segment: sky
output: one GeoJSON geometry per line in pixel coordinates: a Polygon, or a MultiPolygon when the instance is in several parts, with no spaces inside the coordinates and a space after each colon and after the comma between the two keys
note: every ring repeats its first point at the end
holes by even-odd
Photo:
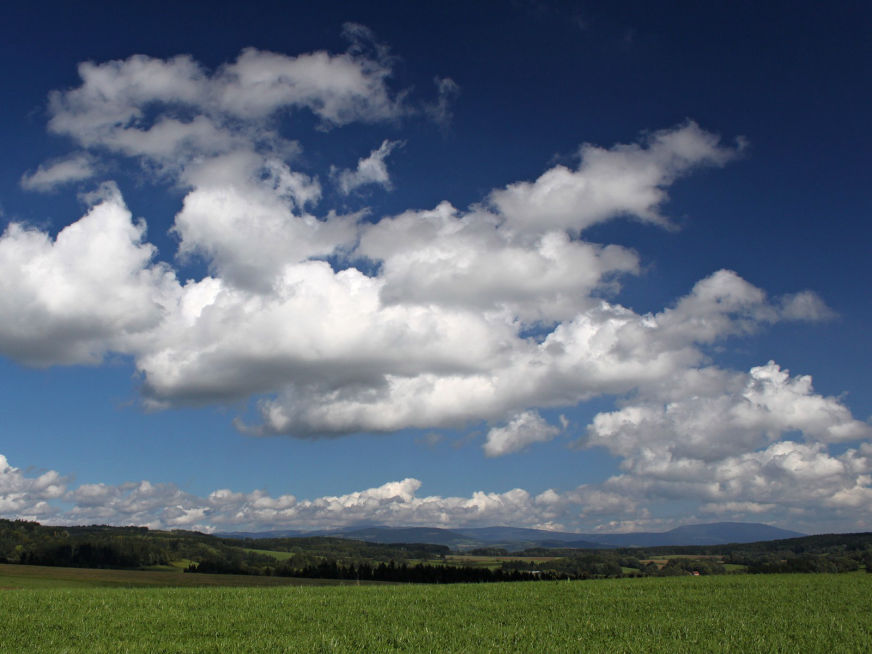
{"type": "Polygon", "coordinates": [[[0,14],[0,516],[57,524],[130,524],[211,532],[327,529],[366,524],[447,527],[506,525],[585,532],[661,531],[683,524],[723,521],[762,522],[809,533],[872,530],[872,390],[870,218],[872,11],[867,3],[487,2],[208,2],[6,4],[0,14]]]}

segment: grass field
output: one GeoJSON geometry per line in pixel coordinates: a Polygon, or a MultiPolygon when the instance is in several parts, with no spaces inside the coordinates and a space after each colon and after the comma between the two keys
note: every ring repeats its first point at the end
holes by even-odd
{"type": "MultiPolygon", "coordinates": [[[[184,574],[181,569],[169,570],[124,570],[77,568],[0,564],[0,590],[79,588],[104,588],[119,587],[126,588],[149,587],[254,586],[349,585],[355,583],[350,581],[221,574],[184,574]]],[[[0,642],[0,653],[4,649],[0,642]]]]}
{"type": "Polygon", "coordinates": [[[536,557],[506,555],[505,556],[470,555],[458,554],[446,555],[446,562],[456,565],[475,567],[486,567],[492,569],[499,568],[503,562],[521,561],[525,563],[532,563],[535,565],[544,562],[552,561],[561,557],[536,556],[536,557]]]}
{"type": "Polygon", "coordinates": [[[438,586],[415,585],[326,587],[25,589],[0,591],[0,652],[408,652],[545,652],[872,652],[872,574],[835,575],[749,575],[438,586]]]}
{"type": "Polygon", "coordinates": [[[269,550],[250,548],[239,548],[241,551],[246,552],[270,556],[279,561],[286,560],[293,557],[294,553],[290,552],[269,550]]]}

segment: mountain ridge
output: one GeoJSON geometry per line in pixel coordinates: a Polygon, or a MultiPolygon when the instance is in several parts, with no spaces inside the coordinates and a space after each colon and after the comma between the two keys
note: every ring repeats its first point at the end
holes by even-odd
{"type": "Polygon", "coordinates": [[[322,536],[339,537],[378,543],[425,543],[446,545],[455,549],[466,550],[481,547],[502,547],[509,550],[519,550],[531,547],[554,547],[596,549],[628,547],[680,546],[691,545],[719,545],[731,543],[745,543],[801,537],[805,534],[760,523],[717,522],[685,525],[663,532],[593,533],[560,532],[537,529],[501,526],[449,529],[430,527],[389,527],[380,525],[354,526],[333,530],[302,531],[298,530],[275,530],[264,532],[228,532],[217,535],[240,538],[313,537],[322,536]]]}

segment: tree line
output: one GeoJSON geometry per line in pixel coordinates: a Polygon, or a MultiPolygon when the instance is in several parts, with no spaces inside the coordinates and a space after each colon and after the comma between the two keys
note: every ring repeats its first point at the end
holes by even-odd
{"type": "Polygon", "coordinates": [[[463,583],[484,583],[514,581],[532,581],[544,579],[560,579],[566,577],[553,571],[535,573],[517,570],[491,569],[482,567],[443,565],[397,563],[393,561],[374,564],[365,562],[345,564],[332,560],[326,560],[300,568],[294,567],[293,562],[287,562],[262,570],[257,570],[244,566],[235,566],[226,561],[218,560],[206,560],[188,567],[185,571],[191,573],[265,574],[275,576],[364,581],[377,581],[401,583],[423,583],[440,584],[463,583]]]}

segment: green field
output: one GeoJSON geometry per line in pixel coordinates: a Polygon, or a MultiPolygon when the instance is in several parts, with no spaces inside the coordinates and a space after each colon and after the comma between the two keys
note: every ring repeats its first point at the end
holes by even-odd
{"type": "Polygon", "coordinates": [[[501,584],[310,587],[105,588],[0,590],[0,652],[409,652],[742,652],[872,652],[872,574],[855,573],[838,575],[742,575],[501,584]]]}
{"type": "Polygon", "coordinates": [[[279,561],[286,560],[293,557],[294,553],[290,552],[259,549],[253,548],[240,548],[241,551],[269,556],[279,561]]]}
{"type": "MultiPolygon", "coordinates": [[[[348,585],[356,582],[349,581],[223,574],[184,574],[181,569],[167,570],[125,570],[78,568],[0,564],[0,591],[30,589],[86,588],[189,587],[214,586],[238,586],[251,587],[255,586],[348,585]]],[[[4,648],[0,642],[0,653],[4,648]]]]}
{"type": "Polygon", "coordinates": [[[486,567],[492,569],[496,569],[500,567],[503,562],[509,562],[520,561],[526,563],[530,563],[537,565],[543,562],[548,562],[557,560],[561,557],[537,556],[533,557],[518,555],[494,556],[480,555],[450,554],[445,557],[446,562],[451,564],[464,566],[477,567],[486,567]]]}

